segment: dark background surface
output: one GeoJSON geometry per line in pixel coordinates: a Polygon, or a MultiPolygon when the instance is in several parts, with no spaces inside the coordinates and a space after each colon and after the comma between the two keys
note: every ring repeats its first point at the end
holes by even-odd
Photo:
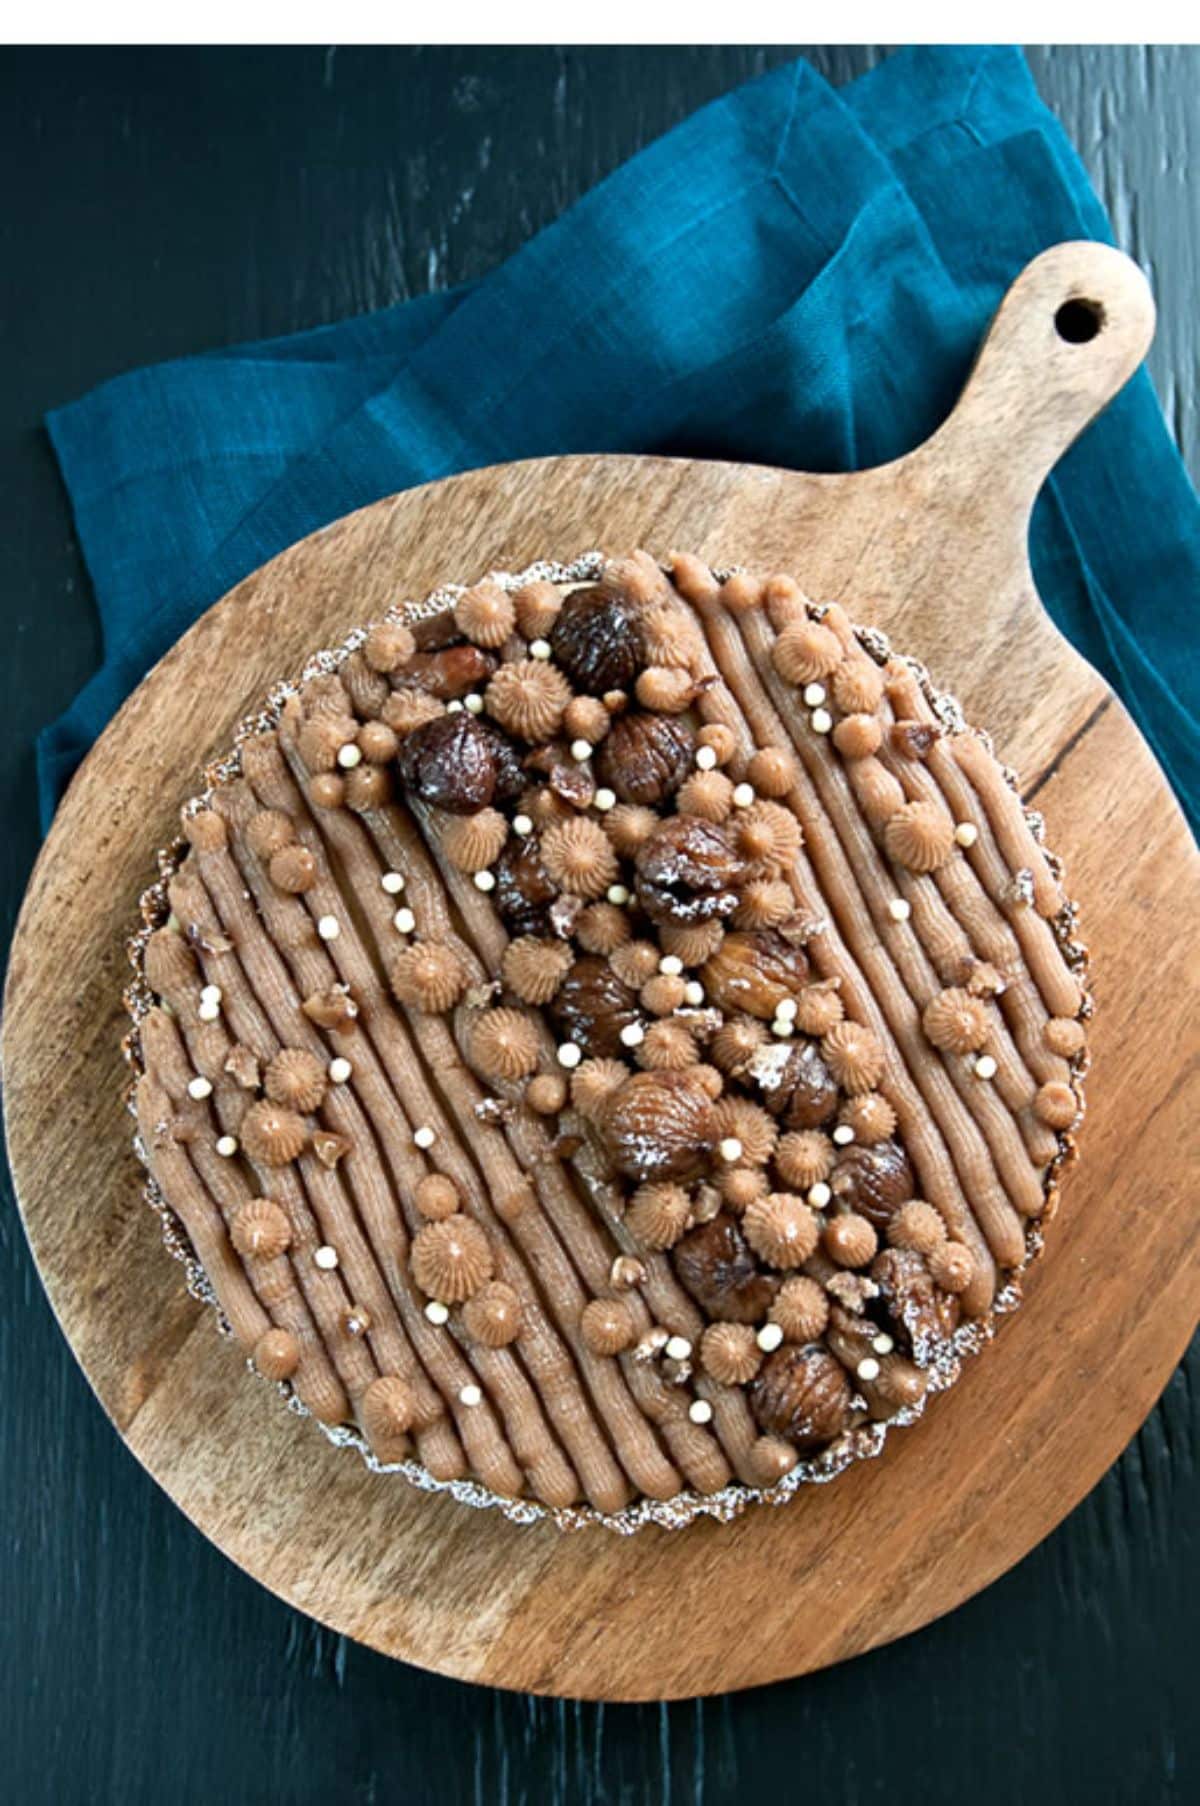
{"type": "MultiPolygon", "coordinates": [[[[83,1802],[479,1802],[483,1806],[691,1806],[773,1794],[822,1802],[1158,1802],[1200,1798],[1194,1627],[1199,1610],[1196,1349],[1123,1459],[1059,1531],[984,1595],[915,1637],[818,1676],[741,1696],[663,1707],[600,1707],[493,1693],[409,1670],[322,1630],[258,1588],[197,1534],[127,1454],[88,1391],[43,1298],[6,1179],[0,1207],[0,1799],[21,1806],[83,1802]]],[[[66,704],[98,660],[98,632],[61,485],[39,423],[44,410],[135,364],[320,323],[482,274],[617,164],[705,101],[796,50],[792,49],[0,50],[0,606],[6,655],[0,662],[0,914],[6,943],[38,842],[31,737],[66,704]]],[[[1160,334],[1150,364],[1172,428],[1197,475],[1197,150],[1200,144],[1200,51],[1100,47],[1031,51],[1036,79],[1074,138],[1113,216],[1119,242],[1149,269],[1160,304],[1160,334]]],[[[836,82],[859,74],[884,52],[830,47],[804,52],[836,82]]]]}

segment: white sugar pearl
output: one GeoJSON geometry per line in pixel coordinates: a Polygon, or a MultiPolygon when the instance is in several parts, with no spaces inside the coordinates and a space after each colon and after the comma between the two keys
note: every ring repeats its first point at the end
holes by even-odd
{"type": "Polygon", "coordinates": [[[425,1307],[424,1313],[428,1321],[436,1325],[441,1326],[447,1323],[450,1314],[447,1306],[440,1301],[432,1300],[425,1307]]]}
{"type": "Polygon", "coordinates": [[[810,717],[810,724],[814,732],[820,735],[828,734],[831,730],[833,725],[833,719],[830,713],[822,707],[817,707],[810,717]]]}
{"type": "Polygon", "coordinates": [[[857,1376],[865,1382],[871,1382],[879,1378],[880,1366],[878,1361],[869,1355],[859,1362],[856,1370],[857,1376]]]}
{"type": "Polygon", "coordinates": [[[606,894],[608,902],[621,907],[630,901],[630,892],[623,884],[615,884],[610,886],[606,894]]]}
{"type": "Polygon", "coordinates": [[[826,688],[818,682],[812,682],[805,687],[803,693],[803,701],[809,708],[815,708],[824,703],[826,699],[826,688]]]}
{"type": "Polygon", "coordinates": [[[197,1012],[200,1022],[210,1022],[218,1020],[220,1016],[220,1007],[218,1003],[201,1001],[197,1012]]]}
{"type": "Polygon", "coordinates": [[[317,1248],[313,1256],[315,1264],[322,1270],[332,1271],[338,1267],[339,1262],[337,1252],[332,1246],[324,1245],[317,1248]]]}
{"type": "Polygon", "coordinates": [[[223,1135],[216,1142],[216,1153],[224,1158],[231,1158],[237,1153],[239,1143],[233,1135],[223,1135]]]}
{"type": "Polygon", "coordinates": [[[833,1131],[832,1138],[835,1144],[841,1146],[846,1146],[852,1143],[855,1137],[853,1128],[848,1125],[838,1125],[833,1131]]]}
{"type": "Polygon", "coordinates": [[[436,1140],[436,1133],[433,1128],[426,1126],[421,1126],[414,1131],[413,1140],[415,1146],[420,1149],[427,1150],[433,1146],[436,1140]]]}
{"type": "Polygon", "coordinates": [[[482,1402],[482,1393],[480,1388],[473,1384],[466,1384],[459,1391],[459,1399],[462,1405],[469,1408],[478,1407],[482,1402]]]}
{"type": "Polygon", "coordinates": [[[698,1399],[689,1404],[688,1415],[690,1420],[697,1424],[705,1424],[711,1421],[713,1416],[713,1407],[707,1400],[698,1399]]]}
{"type": "Polygon", "coordinates": [[[810,1188],[807,1194],[807,1200],[814,1208],[823,1209],[831,1202],[832,1193],[830,1188],[824,1181],[819,1181],[810,1188]]]}
{"type": "Polygon", "coordinates": [[[577,1067],[582,1059],[582,1051],[577,1044],[568,1042],[559,1046],[557,1050],[557,1059],[559,1064],[565,1068],[570,1069],[577,1067]]]}
{"type": "Polygon", "coordinates": [[[686,1337],[677,1334],[669,1337],[665,1345],[664,1352],[668,1358],[678,1361],[686,1361],[692,1353],[692,1344],[686,1337]]]}
{"type": "Polygon", "coordinates": [[[794,1024],[788,1020],[776,1017],[771,1024],[773,1034],[780,1039],[786,1039],[792,1037],[795,1031],[794,1024]]]}
{"type": "Polygon", "coordinates": [[[659,972],[667,976],[680,976],[684,970],[683,963],[680,957],[672,954],[666,954],[661,957],[658,963],[659,972]]]}
{"type": "Polygon", "coordinates": [[[336,917],[332,915],[324,915],[318,920],[317,931],[320,938],[325,941],[332,941],[339,937],[340,931],[340,925],[336,917]]]}
{"type": "Polygon", "coordinates": [[[331,1061],[328,1068],[328,1077],[333,1084],[345,1084],[351,1076],[353,1068],[351,1063],[347,1058],[339,1056],[331,1061]]]}
{"type": "Polygon", "coordinates": [[[756,801],[754,787],[748,783],[741,783],[735,786],[732,795],[733,804],[739,808],[748,808],[756,801]]]}
{"type": "Polygon", "coordinates": [[[473,714],[479,714],[483,711],[484,705],[483,696],[474,692],[467,695],[464,699],[465,710],[473,714]]]}
{"type": "Polygon", "coordinates": [[[695,757],[695,763],[698,769],[705,771],[714,769],[718,763],[717,752],[712,746],[703,745],[698,748],[695,757]]]}
{"type": "Polygon", "coordinates": [[[765,1352],[773,1352],[781,1346],[784,1339],[783,1329],[776,1323],[766,1323],[757,1333],[756,1340],[759,1348],[765,1352]]]}
{"type": "Polygon", "coordinates": [[[893,920],[900,922],[908,920],[911,914],[911,907],[907,900],[900,898],[893,898],[888,904],[889,913],[893,920]]]}
{"type": "Polygon", "coordinates": [[[549,660],[552,654],[552,649],[550,644],[547,640],[539,638],[532,641],[529,645],[529,653],[532,658],[540,660],[549,660]]]}
{"type": "Polygon", "coordinates": [[[521,836],[529,836],[533,831],[533,822],[531,817],[522,813],[514,816],[512,823],[514,831],[521,836]]]}
{"type": "Polygon", "coordinates": [[[361,762],[363,754],[360,747],[353,743],[347,743],[340,748],[337,755],[337,762],[343,769],[352,769],[358,766],[361,762]]]}
{"type": "Polygon", "coordinates": [[[626,1025],[620,1030],[620,1040],[624,1046],[631,1048],[641,1045],[645,1038],[645,1031],[641,1024],[634,1022],[626,1025]]]}
{"type": "Polygon", "coordinates": [[[463,712],[464,706],[462,700],[457,698],[449,701],[446,705],[446,712],[449,714],[455,714],[459,712],[463,712]]]}
{"type": "Polygon", "coordinates": [[[974,824],[967,822],[957,824],[954,833],[954,839],[960,847],[967,848],[975,844],[978,838],[978,830],[974,824]]]}
{"type": "Polygon", "coordinates": [[[388,871],[382,874],[380,881],[381,886],[385,893],[392,895],[398,894],[404,890],[406,881],[403,875],[397,871],[388,871]]]}
{"type": "Polygon", "coordinates": [[[403,906],[396,911],[393,917],[393,924],[398,931],[405,934],[413,932],[415,925],[415,916],[413,910],[407,906],[403,906]]]}
{"type": "Polygon", "coordinates": [[[739,1138],[731,1136],[721,1139],[718,1150],[722,1158],[727,1162],[732,1164],[741,1159],[744,1151],[742,1142],[739,1138]]]}
{"type": "Polygon", "coordinates": [[[991,1056],[986,1054],[979,1057],[974,1063],[974,1075],[981,1080],[990,1080],[995,1077],[997,1070],[997,1061],[991,1056]]]}
{"type": "Polygon", "coordinates": [[[684,989],[684,1001],[689,1005],[695,1007],[702,1005],[705,998],[705,991],[702,983],[696,979],[686,982],[684,989]]]}
{"type": "Polygon", "coordinates": [[[594,799],[594,807],[603,812],[611,811],[616,805],[617,799],[614,791],[606,787],[602,787],[596,791],[594,799]]]}
{"type": "Polygon", "coordinates": [[[206,984],[200,992],[200,1004],[217,1005],[221,1003],[223,995],[221,987],[215,984],[206,984]]]}
{"type": "Polygon", "coordinates": [[[203,1100],[210,1096],[213,1088],[211,1082],[203,1076],[198,1076],[189,1081],[187,1088],[189,1096],[196,1100],[203,1100]]]}
{"type": "Polygon", "coordinates": [[[474,885],[482,892],[489,892],[495,888],[496,880],[494,873],[488,870],[482,870],[474,874],[474,885]]]}
{"type": "Polygon", "coordinates": [[[886,1333],[882,1333],[873,1338],[872,1347],[875,1352],[880,1355],[885,1355],[893,1351],[895,1345],[892,1337],[886,1333]]]}
{"type": "Polygon", "coordinates": [[[798,1004],[796,1000],[789,997],[780,1001],[776,1007],[775,1012],[776,1018],[782,1021],[794,1021],[798,1013],[798,1004]]]}
{"type": "Polygon", "coordinates": [[[578,762],[583,762],[590,758],[593,749],[591,743],[582,737],[571,742],[570,750],[572,757],[578,762]]]}

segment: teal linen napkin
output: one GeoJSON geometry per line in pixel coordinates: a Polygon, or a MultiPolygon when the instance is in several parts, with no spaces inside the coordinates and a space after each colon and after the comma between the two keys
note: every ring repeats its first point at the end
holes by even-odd
{"type": "MultiPolygon", "coordinates": [[[[840,92],[800,61],[714,102],[631,160],[483,281],[323,329],[131,372],[48,417],[100,610],[106,655],[98,673],[39,741],[40,800],[46,824],[76,765],[126,694],[196,616],[241,578],[298,538],[377,497],[467,468],[540,454],[621,450],[725,457],[817,470],[857,469],[900,455],[930,433],[954,402],[990,316],[1021,266],[1051,242],[1082,237],[1111,240],[1111,227],[1064,132],[1039,100],[1022,56],[1011,47],[904,50],[840,92]]],[[[1169,437],[1148,379],[1142,372],[1058,465],[1035,510],[1031,552],[1039,588],[1060,627],[1124,697],[1196,823],[1200,810],[1199,664],[1194,627],[1200,565],[1200,505],[1169,437]]]]}

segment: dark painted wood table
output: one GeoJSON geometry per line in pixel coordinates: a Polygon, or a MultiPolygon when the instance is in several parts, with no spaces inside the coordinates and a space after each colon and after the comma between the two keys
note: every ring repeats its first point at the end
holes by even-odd
{"type": "MultiPolygon", "coordinates": [[[[604,1708],[488,1693],[398,1666],[324,1632],[261,1591],[198,1536],[127,1455],[87,1390],[43,1298],[6,1185],[0,1226],[0,1798],[18,1803],[372,1802],[676,1806],[778,1795],[830,1802],[1000,1800],[1155,1802],[1197,1798],[1200,1740],[1194,1703],[1200,1424],[1195,1349],[1118,1465],[1056,1535],[986,1594],[916,1637],[825,1674],[743,1696],[663,1708],[604,1708]]],[[[0,494],[4,499],[0,595],[7,654],[0,663],[2,925],[9,931],[38,842],[31,737],[64,706],[98,659],[97,627],[64,496],[39,422],[44,410],[133,365],[225,343],[297,329],[480,275],[635,150],[709,98],[795,52],[791,49],[0,51],[0,494]]],[[[1199,51],[1101,47],[1030,52],[1040,89],[1068,126],[1114,217],[1119,241],[1150,269],[1162,315],[1151,367],[1170,422],[1197,474],[1199,51]]],[[[834,81],[852,78],[883,52],[829,48],[805,51],[834,81]]]]}

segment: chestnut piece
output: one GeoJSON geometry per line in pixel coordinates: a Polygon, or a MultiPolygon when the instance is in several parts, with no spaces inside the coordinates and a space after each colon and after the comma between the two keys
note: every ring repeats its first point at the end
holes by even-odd
{"type": "Polygon", "coordinates": [[[924,760],[935,742],[942,736],[942,729],[934,724],[915,721],[901,721],[893,723],[889,731],[889,739],[892,750],[899,756],[912,761],[924,760]]]}
{"type": "Polygon", "coordinates": [[[419,652],[411,658],[398,678],[397,687],[418,687],[442,701],[454,699],[485,683],[498,666],[496,657],[472,645],[457,645],[438,652],[419,652]]]}
{"type": "Polygon", "coordinates": [[[838,1089],[815,1043],[803,1042],[792,1047],[775,1086],[765,1091],[764,1100],[768,1109],[782,1120],[786,1128],[796,1130],[815,1129],[827,1123],[836,1110],[839,1096],[838,1089]]]}
{"type": "Polygon", "coordinates": [[[886,1248],[877,1255],[870,1268],[870,1276],[878,1286],[893,1322],[903,1327],[919,1360],[937,1343],[949,1337],[957,1326],[960,1316],[958,1297],[938,1291],[923,1256],[913,1250],[886,1248]]]}
{"type": "Polygon", "coordinates": [[[625,1050],[620,1037],[622,1029],[639,1019],[640,1011],[637,993],[622,981],[608,960],[597,956],[589,956],[577,960],[548,1006],[556,1027],[564,1040],[574,1042],[590,1057],[620,1057],[625,1050]]]}
{"type": "Polygon", "coordinates": [[[588,587],[569,594],[559,610],[549,635],[553,657],[578,690],[589,695],[601,695],[608,690],[624,690],[631,684],[643,660],[642,638],[634,609],[624,597],[599,587],[588,587]]]}
{"type": "Polygon", "coordinates": [[[596,753],[596,771],[601,785],[612,789],[622,802],[650,806],[662,802],[674,795],[691,771],[695,744],[694,732],[681,717],[634,712],[619,717],[596,753]]]}
{"type": "Polygon", "coordinates": [[[772,1353],[748,1388],[749,1402],[757,1422],[765,1432],[783,1437],[799,1450],[810,1450],[831,1442],[848,1424],[853,1394],[841,1363],[822,1346],[811,1344],[800,1347],[785,1346],[772,1353]]]}
{"type": "Polygon", "coordinates": [[[671,1260],[681,1284],[711,1319],[745,1323],[759,1323],[765,1316],[779,1288],[780,1280],[760,1270],[736,1219],[725,1211],[685,1235],[671,1251],[671,1260]]]}
{"type": "Polygon", "coordinates": [[[548,938],[555,932],[549,910],[559,893],[542,865],[537,843],[532,837],[520,838],[511,837],[492,866],[496,882],[492,898],[513,939],[529,936],[548,938]]]}
{"type": "Polygon", "coordinates": [[[641,905],[654,923],[688,925],[729,916],[738,905],[738,888],[745,872],[730,835],[722,826],[698,817],[674,816],[661,823],[639,850],[636,861],[636,894],[641,905]]]}

